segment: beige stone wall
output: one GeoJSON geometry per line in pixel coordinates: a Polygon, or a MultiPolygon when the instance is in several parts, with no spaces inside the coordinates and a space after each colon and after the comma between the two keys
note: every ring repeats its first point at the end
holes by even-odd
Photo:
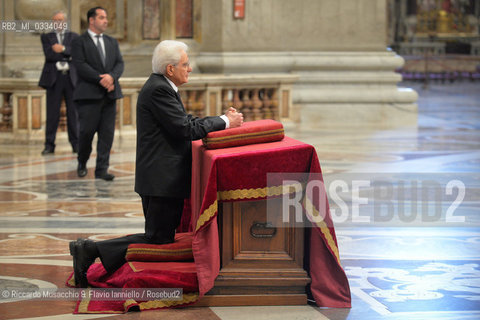
{"type": "Polygon", "coordinates": [[[302,0],[298,1],[284,0],[250,0],[246,2],[244,19],[233,19],[233,1],[211,0],[202,0],[203,9],[202,32],[204,36],[200,47],[202,51],[218,52],[241,51],[380,51],[385,50],[386,42],[386,0],[302,0]]]}

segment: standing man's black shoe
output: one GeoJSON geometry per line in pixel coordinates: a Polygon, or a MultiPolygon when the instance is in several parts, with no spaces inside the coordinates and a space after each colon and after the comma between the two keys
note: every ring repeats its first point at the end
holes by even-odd
{"type": "Polygon", "coordinates": [[[97,175],[94,177],[97,179],[102,179],[106,181],[111,181],[116,177],[112,174],[108,173],[105,173],[97,175]]]}
{"type": "Polygon", "coordinates": [[[41,154],[44,155],[54,154],[54,150],[53,148],[45,147],[43,151],[42,150],[41,154]]]}
{"type": "Polygon", "coordinates": [[[75,241],[71,241],[69,244],[70,253],[73,258],[74,277],[76,286],[78,287],[85,288],[88,286],[87,273],[88,269],[93,263],[98,255],[98,251],[94,242],[90,240],[80,238],[75,241]]]}
{"type": "Polygon", "coordinates": [[[86,164],[84,164],[78,163],[77,172],[78,177],[83,177],[87,175],[87,171],[86,164]]]}

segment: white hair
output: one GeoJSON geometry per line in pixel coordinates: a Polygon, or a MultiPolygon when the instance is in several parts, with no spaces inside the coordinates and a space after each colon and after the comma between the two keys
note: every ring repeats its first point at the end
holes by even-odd
{"type": "Polygon", "coordinates": [[[163,40],[155,47],[152,58],[152,69],[154,73],[165,75],[166,71],[166,67],[170,64],[175,65],[180,61],[182,51],[187,52],[188,46],[184,43],[179,41],[171,40],[163,40]]]}
{"type": "Polygon", "coordinates": [[[57,10],[53,12],[52,18],[56,16],[56,15],[61,13],[63,15],[65,20],[69,19],[68,18],[67,13],[65,11],[61,10],[57,10]]]}

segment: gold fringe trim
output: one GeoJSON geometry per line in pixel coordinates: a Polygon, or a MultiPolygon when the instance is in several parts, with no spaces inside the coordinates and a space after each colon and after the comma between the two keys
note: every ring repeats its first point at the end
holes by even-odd
{"type": "Polygon", "coordinates": [[[197,222],[196,229],[195,231],[197,231],[207,222],[214,216],[217,211],[217,207],[218,203],[216,199],[210,206],[210,207],[203,212],[200,216],[197,222]]]}
{"type": "MultiPolygon", "coordinates": [[[[339,265],[341,266],[338,247],[336,245],[332,235],[330,231],[323,218],[322,217],[322,221],[317,222],[313,219],[312,223],[315,223],[320,229],[322,233],[327,241],[329,247],[330,247],[334,254],[339,265]]],[[[320,216],[320,215],[319,211],[315,208],[312,202],[305,195],[304,200],[304,205],[306,213],[312,215],[310,216],[316,217],[320,216]],[[313,210],[312,214],[310,213],[306,210],[308,206],[307,205],[307,200],[309,205],[313,210]]]]}

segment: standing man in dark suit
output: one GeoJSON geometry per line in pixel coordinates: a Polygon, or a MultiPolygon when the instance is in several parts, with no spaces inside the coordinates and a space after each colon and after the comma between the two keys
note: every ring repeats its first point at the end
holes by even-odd
{"type": "Polygon", "coordinates": [[[97,132],[97,155],[95,173],[96,178],[110,181],[114,179],[114,175],[108,173],[110,151],[113,143],[115,127],[116,105],[116,99],[123,97],[118,80],[123,72],[124,65],[117,40],[103,33],[108,27],[107,13],[105,9],[100,7],[96,7],[89,10],[87,14],[87,20],[89,24],[88,30],[73,42],[72,57],[78,73],[78,82],[74,92],[74,99],[77,103],[79,116],[80,128],[77,173],[79,177],[84,177],[87,173],[86,164],[91,154],[93,137],[97,132]]]}
{"type": "Polygon", "coordinates": [[[145,233],[132,235],[98,242],[82,239],[70,242],[70,252],[73,257],[76,284],[82,287],[88,286],[86,272],[97,256],[100,258],[105,269],[109,272],[113,272],[125,263],[125,253],[130,243],[143,243],[162,244],[174,242],[175,230],[180,223],[184,200],[190,194],[192,156],[191,141],[205,137],[209,132],[241,126],[243,122],[243,115],[231,107],[223,116],[199,118],[186,113],[178,91],[178,86],[188,82],[188,76],[192,69],[189,63],[187,52],[188,47],[182,42],[166,40],[161,42],[155,49],[152,60],[153,71],[139,94],[137,104],[137,144],[135,190],[141,196],[145,223],[145,233]]]}
{"type": "Polygon", "coordinates": [[[45,57],[45,61],[39,82],[39,86],[46,89],[46,102],[47,106],[46,129],[46,136],[44,149],[42,155],[53,154],[55,149],[55,142],[60,116],[60,110],[62,98],[65,98],[67,114],[67,122],[68,138],[74,152],[76,153],[78,149],[78,117],[76,108],[73,102],[73,93],[77,78],[76,70],[71,61],[72,41],[79,35],[65,29],[66,21],[66,15],[63,11],[58,11],[53,14],[52,20],[58,28],[54,31],[41,35],[41,40],[45,57]]]}

